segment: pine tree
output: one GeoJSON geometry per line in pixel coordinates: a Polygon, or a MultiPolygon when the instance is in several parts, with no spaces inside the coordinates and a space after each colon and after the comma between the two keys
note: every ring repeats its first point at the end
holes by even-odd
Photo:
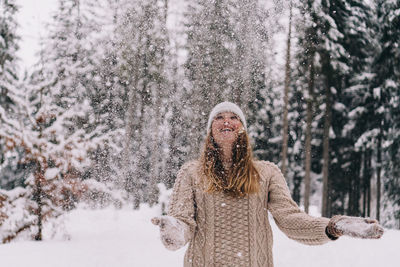
{"type": "MultiPolygon", "coordinates": [[[[228,2],[222,0],[212,1],[196,0],[188,4],[186,18],[187,47],[188,55],[186,61],[186,75],[189,81],[192,98],[188,104],[191,107],[193,116],[192,121],[194,122],[190,130],[189,138],[196,144],[200,144],[206,132],[194,130],[207,123],[207,115],[213,106],[225,99],[224,96],[232,94],[233,81],[232,68],[234,64],[234,55],[228,44],[233,45],[235,33],[230,20],[231,13],[228,2]]],[[[191,154],[197,154],[199,150],[197,147],[192,147],[191,154]]]]}
{"type": "Polygon", "coordinates": [[[87,101],[85,88],[89,86],[87,73],[89,58],[87,54],[88,50],[83,49],[82,19],[79,1],[60,1],[58,12],[55,16],[49,36],[44,46],[48,52],[41,51],[40,62],[24,86],[24,96],[19,96],[18,107],[25,119],[19,125],[15,125],[15,131],[21,134],[14,134],[12,138],[16,146],[24,150],[24,156],[22,161],[32,166],[32,170],[25,180],[24,185],[25,189],[24,198],[31,202],[26,207],[34,219],[24,218],[28,221],[3,240],[9,241],[16,236],[25,227],[34,234],[34,240],[42,240],[42,231],[45,221],[56,217],[73,208],[78,200],[87,189],[80,179],[80,175],[90,164],[87,153],[101,144],[104,139],[92,127],[91,108],[87,101]]]}
{"type": "Polygon", "coordinates": [[[285,76],[284,94],[284,98],[283,119],[282,117],[283,125],[283,130],[282,135],[283,141],[282,148],[281,169],[284,176],[286,176],[287,168],[288,139],[288,112],[289,106],[288,108],[289,96],[289,90],[291,78],[291,71],[290,67],[291,61],[291,52],[292,46],[291,48],[292,28],[292,14],[293,6],[292,1],[290,1],[289,8],[289,21],[287,41],[286,55],[285,76]]]}
{"type": "Polygon", "coordinates": [[[165,116],[165,124],[164,146],[167,153],[162,168],[162,181],[166,184],[167,188],[171,188],[174,183],[176,175],[179,169],[188,158],[190,149],[193,144],[189,138],[189,132],[181,130],[190,128],[191,121],[191,117],[186,104],[191,97],[188,93],[185,84],[186,79],[184,73],[184,61],[178,56],[183,53],[186,53],[185,44],[182,40],[185,40],[184,25],[184,17],[185,9],[180,7],[177,11],[177,5],[183,3],[168,1],[164,10],[166,22],[173,18],[176,23],[167,28],[168,32],[168,47],[166,50],[166,72],[169,79],[169,88],[166,88],[169,96],[166,100],[167,112],[165,116]],[[170,2],[175,4],[170,7],[170,2]],[[167,11],[170,9],[175,11],[167,11]]]}
{"type": "MultiPolygon", "coordinates": [[[[351,205],[358,203],[360,198],[360,175],[361,163],[358,159],[357,152],[352,147],[355,141],[353,136],[349,136],[348,127],[341,131],[349,120],[348,114],[351,109],[350,102],[351,91],[347,89],[360,82],[353,77],[361,77],[368,69],[369,60],[373,50],[368,44],[369,33],[367,29],[370,24],[368,19],[371,15],[369,7],[355,1],[344,2],[340,1],[308,1],[304,4],[305,26],[303,35],[300,39],[300,58],[305,55],[300,61],[302,73],[308,73],[310,80],[301,82],[305,88],[312,86],[318,91],[309,93],[310,95],[314,94],[317,105],[314,108],[319,127],[324,127],[323,134],[319,128],[313,130],[314,138],[323,140],[323,146],[315,147],[313,154],[318,155],[323,152],[322,174],[323,178],[323,215],[329,216],[333,213],[344,213],[346,195],[349,194],[349,203],[348,212],[354,215],[359,212],[359,207],[351,205]]],[[[318,173],[320,164],[314,165],[314,171],[318,173]]],[[[307,153],[310,153],[308,144],[307,153]]],[[[307,164],[311,164],[309,158],[307,164]]]]}
{"type": "MultiPolygon", "coordinates": [[[[282,2],[274,2],[273,4],[264,6],[262,2],[258,1],[258,9],[252,9],[254,13],[250,13],[250,17],[256,18],[257,23],[250,22],[258,26],[249,28],[260,29],[255,36],[253,32],[252,38],[247,37],[247,42],[258,48],[257,52],[253,51],[247,55],[256,63],[250,65],[255,71],[250,75],[254,77],[250,84],[247,83],[250,88],[254,88],[254,96],[250,97],[249,103],[249,109],[247,113],[247,117],[250,134],[254,143],[254,153],[257,158],[274,162],[279,162],[282,149],[282,122],[281,124],[283,102],[281,104],[284,76],[284,69],[277,68],[279,65],[277,61],[277,44],[274,39],[275,34],[282,32],[284,28],[279,22],[279,17],[281,16],[283,8],[282,2]],[[267,29],[262,25],[269,25],[267,29]],[[260,57],[261,54],[265,56],[260,57]]],[[[244,63],[238,61],[239,66],[244,63]]],[[[253,6],[249,4],[248,8],[253,6]]]]}
{"type": "Polygon", "coordinates": [[[157,201],[158,194],[156,184],[160,179],[160,164],[162,160],[161,139],[162,133],[161,128],[167,112],[165,103],[168,81],[165,76],[165,50],[167,46],[167,40],[165,30],[165,20],[163,7],[164,3],[156,0],[148,2],[139,0],[132,3],[126,2],[126,12],[123,19],[118,27],[119,35],[118,42],[118,59],[117,66],[120,83],[124,85],[127,90],[128,104],[125,117],[125,136],[123,158],[125,187],[136,208],[142,201],[152,204],[157,201]]]}
{"type": "Polygon", "coordinates": [[[299,6],[301,16],[298,20],[297,26],[298,38],[298,42],[297,63],[298,67],[295,73],[296,73],[297,82],[294,88],[298,88],[303,91],[302,100],[306,100],[306,114],[300,117],[306,118],[306,123],[304,137],[304,151],[305,155],[304,170],[304,206],[305,212],[309,212],[312,182],[311,179],[312,152],[313,152],[312,146],[313,132],[314,130],[312,124],[316,102],[314,93],[315,89],[316,72],[315,63],[317,40],[317,32],[313,25],[311,9],[312,7],[310,0],[299,6]]]}
{"type": "MultiPolygon", "coordinates": [[[[91,162],[91,167],[87,169],[83,175],[84,179],[92,179],[99,182],[107,184],[112,187],[121,187],[121,176],[119,162],[122,160],[117,156],[121,154],[123,143],[123,136],[125,124],[125,112],[128,106],[125,86],[121,83],[118,75],[117,64],[118,49],[117,44],[116,29],[120,20],[120,16],[124,7],[120,5],[119,1],[111,1],[85,0],[81,5],[81,12],[84,18],[83,29],[87,29],[84,34],[83,42],[91,52],[86,55],[90,65],[85,70],[90,79],[86,81],[85,95],[92,109],[93,122],[93,126],[95,126],[97,138],[103,139],[102,144],[95,149],[89,152],[91,162]]],[[[93,194],[92,201],[107,204],[108,194],[104,195],[105,199],[100,199],[100,194],[93,194]]]]}
{"type": "Polygon", "coordinates": [[[18,76],[18,69],[17,65],[18,61],[17,54],[19,37],[17,34],[17,29],[18,25],[16,19],[18,8],[15,1],[0,0],[0,5],[0,188],[10,189],[22,183],[27,167],[20,163],[20,160],[23,156],[23,151],[14,149],[12,153],[8,148],[13,145],[9,138],[13,136],[14,132],[14,125],[19,124],[20,117],[18,115],[18,109],[17,98],[23,93],[19,86],[20,82],[18,76]]]}
{"type": "Polygon", "coordinates": [[[377,188],[378,192],[377,197],[377,218],[380,219],[381,189],[381,183],[383,182],[394,207],[394,217],[400,222],[400,197],[399,199],[400,185],[399,179],[400,167],[399,163],[400,155],[399,151],[400,143],[400,122],[399,111],[400,103],[399,99],[400,91],[399,79],[400,75],[400,54],[399,50],[400,36],[400,1],[376,1],[377,13],[379,29],[379,42],[381,45],[380,50],[374,61],[373,68],[374,77],[372,80],[371,88],[374,98],[375,120],[371,122],[377,141],[377,188]],[[381,175],[382,167],[385,171],[387,178],[383,180],[381,175]],[[384,143],[388,144],[385,147],[384,143]]]}
{"type": "MultiPolygon", "coordinates": [[[[262,124],[266,123],[265,114],[260,114],[258,108],[263,106],[268,89],[266,85],[268,79],[273,80],[268,74],[268,63],[274,64],[272,59],[259,56],[271,53],[271,41],[269,37],[276,31],[276,24],[267,22],[273,21],[272,16],[260,1],[253,0],[241,1],[228,1],[224,0],[212,1],[197,0],[189,3],[186,15],[187,48],[188,52],[186,63],[186,76],[190,85],[188,89],[192,96],[189,106],[193,115],[193,123],[190,138],[195,144],[199,144],[206,133],[196,130],[206,125],[207,115],[214,105],[222,101],[231,101],[237,103],[248,115],[249,125],[263,116],[262,124]],[[267,24],[272,26],[266,28],[267,24]]],[[[197,154],[197,148],[193,147],[190,154],[197,154]]],[[[251,133],[254,137],[263,133],[251,133]]],[[[260,125],[253,130],[259,132],[257,128],[266,126],[260,125]]]]}

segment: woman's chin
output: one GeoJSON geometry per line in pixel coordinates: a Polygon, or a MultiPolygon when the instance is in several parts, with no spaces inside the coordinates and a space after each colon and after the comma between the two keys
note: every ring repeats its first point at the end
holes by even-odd
{"type": "Polygon", "coordinates": [[[225,147],[231,145],[235,142],[236,138],[235,136],[221,136],[220,140],[216,142],[218,143],[217,144],[223,147],[225,147]]]}

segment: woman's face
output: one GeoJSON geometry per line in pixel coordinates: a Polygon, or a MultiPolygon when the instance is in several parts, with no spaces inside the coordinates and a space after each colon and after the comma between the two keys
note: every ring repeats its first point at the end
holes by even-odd
{"type": "Polygon", "coordinates": [[[223,112],[216,115],[213,121],[211,128],[213,137],[215,141],[220,147],[224,147],[228,145],[232,145],[235,141],[238,135],[239,131],[243,129],[243,126],[238,116],[231,112],[223,112]]]}

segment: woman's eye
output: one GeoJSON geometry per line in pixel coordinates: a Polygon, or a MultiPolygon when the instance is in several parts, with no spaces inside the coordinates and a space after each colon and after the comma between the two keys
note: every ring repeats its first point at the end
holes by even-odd
{"type": "Polygon", "coordinates": [[[221,116],[217,116],[216,119],[217,120],[223,119],[223,117],[221,116]]]}
{"type": "Polygon", "coordinates": [[[239,119],[235,116],[232,116],[231,118],[232,120],[236,120],[239,119]]]}

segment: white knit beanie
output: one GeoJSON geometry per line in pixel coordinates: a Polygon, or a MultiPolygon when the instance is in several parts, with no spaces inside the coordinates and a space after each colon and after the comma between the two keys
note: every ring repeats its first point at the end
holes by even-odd
{"type": "Polygon", "coordinates": [[[213,119],[220,113],[225,112],[231,112],[239,116],[245,130],[247,131],[247,126],[244,114],[240,108],[240,107],[235,104],[231,102],[224,102],[217,104],[212,110],[209,116],[207,127],[207,132],[210,131],[213,119]]]}

